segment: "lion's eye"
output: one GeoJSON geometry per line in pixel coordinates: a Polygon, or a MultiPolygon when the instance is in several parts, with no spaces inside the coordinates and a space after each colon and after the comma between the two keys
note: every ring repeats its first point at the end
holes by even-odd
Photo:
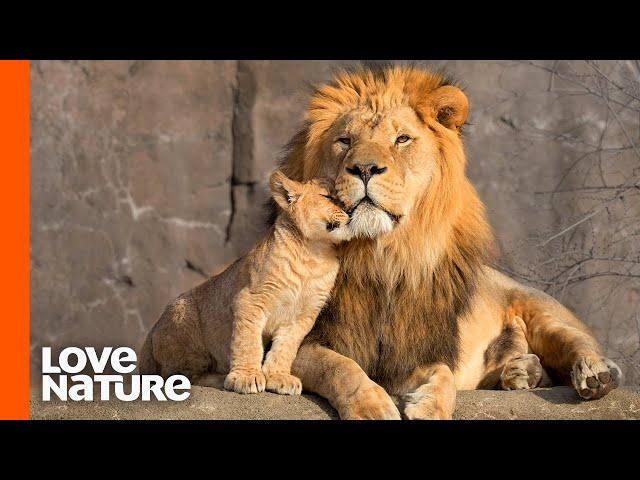
{"type": "Polygon", "coordinates": [[[411,138],[407,135],[399,135],[396,140],[396,144],[402,144],[407,143],[410,139],[411,138]]]}
{"type": "Polygon", "coordinates": [[[340,137],[338,140],[338,142],[346,146],[349,146],[351,143],[351,139],[348,137],[340,137]]]}

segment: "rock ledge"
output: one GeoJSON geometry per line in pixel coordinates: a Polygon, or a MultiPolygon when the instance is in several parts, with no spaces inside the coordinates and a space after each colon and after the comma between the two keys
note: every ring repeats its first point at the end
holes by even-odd
{"type": "MultiPolygon", "coordinates": [[[[32,419],[178,419],[183,420],[236,419],[290,420],[295,419],[324,420],[337,418],[335,411],[320,397],[313,395],[290,397],[267,393],[256,395],[242,395],[217,389],[193,386],[190,398],[182,403],[137,401],[128,403],[119,401],[76,403],[66,402],[41,402],[39,388],[32,388],[30,414],[32,419]]],[[[474,419],[520,419],[524,420],[541,419],[606,419],[611,420],[640,419],[640,388],[634,387],[619,388],[602,399],[591,401],[580,401],[572,389],[566,386],[526,391],[459,391],[454,418],[463,420],[474,419]]]]}

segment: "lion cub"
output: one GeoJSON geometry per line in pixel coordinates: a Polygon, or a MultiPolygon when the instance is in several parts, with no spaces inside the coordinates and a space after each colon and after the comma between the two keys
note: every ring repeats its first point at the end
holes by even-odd
{"type": "Polygon", "coordinates": [[[315,181],[300,183],[293,181],[277,170],[271,176],[270,185],[273,198],[282,209],[271,233],[248,254],[245,261],[249,268],[245,283],[240,286],[233,303],[234,314],[231,347],[230,370],[224,382],[224,388],[242,393],[257,393],[265,389],[282,394],[300,394],[302,389],[301,381],[290,373],[290,369],[302,341],[311,329],[334,284],[339,265],[335,249],[336,244],[350,238],[347,214],[332,201],[328,191],[315,181]],[[263,339],[271,338],[271,347],[263,362],[263,339]]]}

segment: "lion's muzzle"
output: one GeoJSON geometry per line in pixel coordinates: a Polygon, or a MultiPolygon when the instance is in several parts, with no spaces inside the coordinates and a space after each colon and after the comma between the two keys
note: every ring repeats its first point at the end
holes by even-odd
{"type": "Polygon", "coordinates": [[[350,211],[351,219],[349,223],[349,227],[354,236],[361,237],[375,238],[379,235],[390,232],[398,221],[399,217],[388,212],[373,202],[367,197],[363,198],[354,209],[350,211]]]}
{"type": "Polygon", "coordinates": [[[372,142],[355,146],[352,153],[348,156],[336,181],[336,188],[338,196],[345,206],[351,218],[349,225],[355,236],[372,238],[391,231],[402,215],[394,213],[395,208],[389,208],[386,204],[392,196],[389,188],[395,183],[393,179],[394,175],[390,171],[388,153],[372,142]]]}

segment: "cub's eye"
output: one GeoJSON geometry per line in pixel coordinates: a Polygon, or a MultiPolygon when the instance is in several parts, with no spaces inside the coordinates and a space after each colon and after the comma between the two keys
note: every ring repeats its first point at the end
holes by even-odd
{"type": "Polygon", "coordinates": [[[410,139],[411,138],[407,135],[399,135],[396,140],[396,144],[402,144],[407,143],[410,139]]]}
{"type": "Polygon", "coordinates": [[[348,137],[340,137],[337,141],[343,145],[348,146],[352,145],[351,144],[351,139],[348,137]]]}
{"type": "Polygon", "coordinates": [[[337,222],[329,222],[326,224],[326,228],[329,232],[334,230],[340,226],[341,225],[337,222]]]}

